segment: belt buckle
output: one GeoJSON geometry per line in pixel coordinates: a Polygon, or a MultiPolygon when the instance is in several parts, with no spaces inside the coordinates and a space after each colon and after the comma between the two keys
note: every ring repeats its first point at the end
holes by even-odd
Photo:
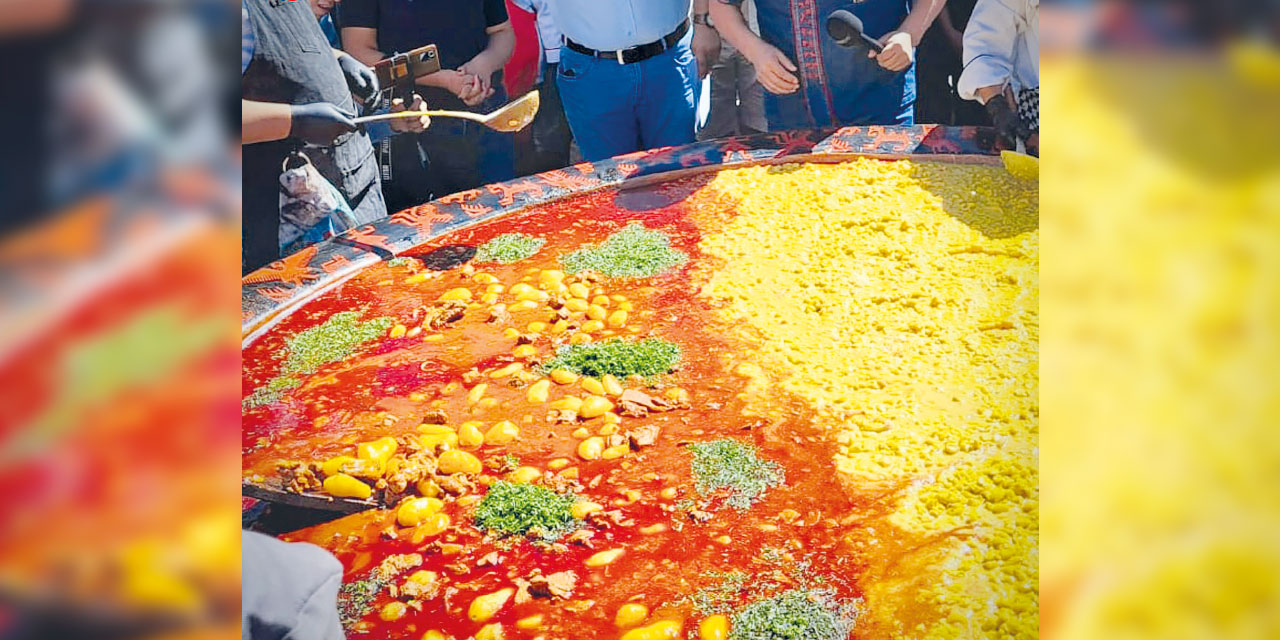
{"type": "Polygon", "coordinates": [[[623,65],[627,64],[625,60],[625,50],[616,50],[616,55],[617,61],[619,65],[623,65]]]}

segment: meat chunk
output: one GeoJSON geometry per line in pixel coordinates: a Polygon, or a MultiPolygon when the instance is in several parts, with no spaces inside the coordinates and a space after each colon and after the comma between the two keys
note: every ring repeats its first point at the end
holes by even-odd
{"type": "Polygon", "coordinates": [[[614,509],[606,511],[597,511],[587,515],[587,521],[598,528],[607,529],[613,526],[625,527],[629,527],[635,524],[633,520],[626,518],[621,510],[614,509]]]}
{"type": "Polygon", "coordinates": [[[281,476],[283,484],[288,491],[299,493],[311,491],[319,491],[322,487],[322,483],[319,477],[319,467],[315,463],[287,461],[277,462],[277,469],[281,476]]]}
{"type": "Polygon", "coordinates": [[[638,417],[643,417],[652,412],[664,412],[680,407],[677,404],[665,399],[653,396],[637,389],[626,389],[619,398],[619,411],[623,416],[638,417]]]}
{"type": "Polygon", "coordinates": [[[423,414],[421,422],[428,424],[449,424],[449,416],[444,410],[438,409],[432,409],[423,414]]]}
{"type": "Polygon", "coordinates": [[[431,452],[420,450],[404,458],[394,458],[400,462],[394,466],[394,470],[388,472],[380,483],[386,491],[384,499],[388,504],[395,501],[407,491],[409,487],[415,485],[421,480],[434,473],[437,467],[437,461],[431,452]]]}
{"type": "Polygon", "coordinates": [[[528,590],[533,597],[569,599],[578,580],[577,574],[572,571],[562,571],[543,576],[540,572],[530,576],[528,590]]]}
{"type": "Polygon", "coordinates": [[[514,596],[514,603],[517,605],[525,604],[533,599],[529,590],[531,582],[521,577],[516,577],[513,581],[516,586],[516,592],[514,596]]]}
{"type": "Polygon", "coordinates": [[[577,544],[583,546],[589,547],[591,546],[590,542],[596,533],[589,529],[578,529],[567,536],[564,541],[567,544],[577,544]]]}
{"type": "Polygon", "coordinates": [[[625,434],[630,444],[631,448],[637,450],[643,447],[653,445],[656,441],[661,429],[659,425],[653,424],[645,424],[629,430],[625,434]]]}
{"type": "Polygon", "coordinates": [[[423,326],[429,329],[436,330],[461,319],[465,315],[466,304],[459,301],[436,302],[425,308],[423,326]]]}
{"type": "Polygon", "coordinates": [[[455,474],[444,476],[436,476],[435,481],[438,486],[445,491],[453,495],[460,496],[475,491],[475,483],[464,474],[455,474]]]}
{"type": "Polygon", "coordinates": [[[392,578],[402,573],[408,569],[416,567],[421,565],[423,561],[423,555],[416,553],[411,554],[393,554],[384,559],[374,571],[374,577],[386,582],[390,582],[392,578]]]}
{"type": "Polygon", "coordinates": [[[578,421],[578,413],[574,411],[566,409],[561,410],[552,410],[548,415],[548,421],[554,424],[569,423],[574,423],[578,421]]]}
{"type": "Polygon", "coordinates": [[[434,572],[423,572],[426,578],[411,579],[407,580],[393,591],[393,597],[407,598],[413,600],[429,600],[434,598],[439,590],[440,584],[438,577],[434,572]]]}
{"type": "Polygon", "coordinates": [[[495,304],[489,310],[489,316],[486,320],[487,323],[493,324],[510,322],[511,317],[505,304],[495,304]]]}

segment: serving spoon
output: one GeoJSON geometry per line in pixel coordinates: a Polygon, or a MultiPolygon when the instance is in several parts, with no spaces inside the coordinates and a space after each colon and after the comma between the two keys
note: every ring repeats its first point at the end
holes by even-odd
{"type": "Polygon", "coordinates": [[[502,132],[513,132],[520,131],[531,123],[540,108],[540,98],[538,90],[534,90],[486,115],[462,111],[441,110],[403,111],[360,117],[352,121],[357,124],[404,118],[416,118],[425,115],[431,117],[450,117],[475,121],[491,129],[502,132]]]}

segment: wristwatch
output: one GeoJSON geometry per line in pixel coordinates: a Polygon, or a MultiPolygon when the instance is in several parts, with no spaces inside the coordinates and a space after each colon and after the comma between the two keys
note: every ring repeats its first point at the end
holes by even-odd
{"type": "Polygon", "coordinates": [[[709,13],[697,13],[692,15],[692,22],[697,25],[704,25],[715,30],[715,26],[712,22],[709,13]]]}

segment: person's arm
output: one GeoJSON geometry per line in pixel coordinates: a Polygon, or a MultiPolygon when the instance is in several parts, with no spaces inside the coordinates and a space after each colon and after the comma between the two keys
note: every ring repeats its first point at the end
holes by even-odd
{"type": "Polygon", "coordinates": [[[366,65],[372,66],[385,57],[377,47],[377,29],[366,27],[344,27],[341,29],[342,35],[342,41],[345,51],[366,65]]]}
{"type": "Polygon", "coordinates": [[[1017,17],[1014,11],[1003,2],[996,0],[979,0],[970,19],[964,34],[963,60],[964,69],[957,83],[958,94],[965,99],[976,100],[985,105],[991,97],[1001,94],[1012,76],[1014,52],[1018,38],[1017,17]]]}
{"type": "Polygon", "coordinates": [[[356,127],[349,114],[344,113],[332,104],[321,102],[297,105],[262,102],[242,99],[242,145],[279,140],[291,136],[316,145],[327,146],[344,133],[355,131],[356,127]]]}
{"type": "Polygon", "coordinates": [[[799,87],[799,80],[795,74],[797,67],[779,50],[766,42],[749,28],[738,3],[727,0],[713,0],[709,5],[711,17],[717,26],[720,35],[741,52],[754,66],[761,85],[773,94],[785,94],[795,92],[799,87]]]}
{"type": "Polygon", "coordinates": [[[371,66],[386,56],[378,49],[378,27],[380,23],[379,1],[375,0],[344,0],[341,4],[341,27],[340,32],[343,49],[364,64],[371,66]]]}
{"type": "Polygon", "coordinates": [[[285,104],[260,102],[242,99],[242,144],[250,144],[282,139],[288,136],[291,125],[290,106],[285,104]]]}
{"type": "Polygon", "coordinates": [[[331,52],[338,63],[350,90],[357,99],[357,103],[367,103],[379,92],[379,84],[377,76],[372,67],[374,63],[365,63],[345,51],[331,48],[331,52]]]}
{"type": "MultiPolygon", "coordinates": [[[[377,29],[369,27],[344,27],[342,31],[343,43],[347,53],[366,65],[372,66],[386,56],[377,48],[377,29]]],[[[416,78],[415,83],[421,86],[429,86],[443,88],[464,99],[472,94],[465,89],[475,81],[471,76],[452,70],[441,70],[441,71],[416,78]]]]}
{"type": "Polygon", "coordinates": [[[1014,51],[1019,37],[1017,26],[1019,15],[1004,2],[996,0],[979,0],[965,30],[963,59],[965,66],[957,83],[958,94],[965,99],[976,100],[983,104],[1002,144],[1009,148],[1015,147],[1018,139],[1027,139],[1032,135],[1017,113],[1009,82],[1012,75],[1014,51]]]}
{"type": "Polygon", "coordinates": [[[963,47],[963,34],[955,25],[947,11],[942,11],[939,15],[937,21],[937,25],[945,38],[955,51],[958,57],[962,55],[963,47]]]}
{"type": "Polygon", "coordinates": [[[877,59],[880,66],[891,71],[900,71],[906,69],[914,62],[916,49],[924,35],[945,5],[945,0],[917,0],[910,11],[897,30],[883,36],[880,41],[884,48],[883,52],[869,51],[869,57],[877,59]]]}
{"type": "Polygon", "coordinates": [[[698,77],[702,78],[707,76],[718,59],[722,47],[720,35],[716,28],[709,26],[696,17],[709,15],[709,0],[694,0],[692,5],[693,15],[695,16],[691,48],[697,62],[698,77]]]}
{"type": "Polygon", "coordinates": [[[458,71],[475,77],[476,89],[470,100],[464,98],[465,102],[472,107],[492,95],[492,76],[505,65],[513,53],[515,44],[515,32],[509,20],[487,28],[488,42],[486,48],[460,67],[458,71]]]}

